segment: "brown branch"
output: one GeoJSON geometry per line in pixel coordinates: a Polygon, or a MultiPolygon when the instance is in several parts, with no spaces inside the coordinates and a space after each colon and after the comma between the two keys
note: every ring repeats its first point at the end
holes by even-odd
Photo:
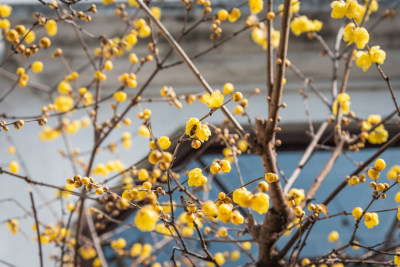
{"type": "MultiPolygon", "coordinates": [[[[278,116],[283,88],[283,79],[285,75],[285,64],[287,53],[289,35],[289,31],[291,15],[291,0],[285,0],[282,18],[280,42],[278,50],[275,77],[270,99],[269,104],[268,121],[261,118],[256,118],[256,131],[258,148],[256,152],[261,156],[265,173],[270,172],[277,174],[276,157],[273,143],[275,136],[278,120],[278,116]]],[[[277,240],[277,233],[281,232],[291,220],[292,212],[287,204],[280,181],[270,184],[270,195],[273,206],[264,218],[263,224],[259,227],[252,227],[251,234],[256,239],[259,244],[259,256],[257,266],[274,266],[278,265],[275,248],[275,243],[277,240]]]]}
{"type": "Polygon", "coordinates": [[[90,233],[92,237],[93,243],[96,249],[97,253],[98,256],[101,262],[101,266],[103,267],[107,267],[108,265],[101,246],[99,238],[96,231],[92,216],[89,213],[87,209],[85,212],[86,219],[89,229],[90,233]]]}
{"type": "Polygon", "coordinates": [[[27,183],[35,185],[47,187],[55,189],[62,191],[72,193],[70,194],[74,195],[97,201],[99,200],[96,198],[91,197],[82,195],[81,193],[73,192],[75,191],[68,190],[62,187],[57,186],[33,180],[27,176],[24,176],[9,172],[0,167],[0,175],[4,173],[9,175],[23,180],[27,183]]]}
{"type": "Polygon", "coordinates": [[[346,143],[346,139],[342,138],[337,145],[331,155],[327,162],[325,164],[321,171],[315,179],[309,188],[305,195],[305,199],[302,203],[301,207],[304,208],[307,203],[312,199],[327,176],[330,172],[336,161],[342,152],[343,148],[346,143]]]}
{"type": "Polygon", "coordinates": [[[39,252],[40,266],[43,267],[43,258],[41,241],[40,234],[39,225],[36,208],[33,196],[32,190],[30,189],[29,191],[31,203],[32,205],[32,209],[35,221],[37,237],[38,239],[38,248],[39,252]]]}
{"type": "MultiPolygon", "coordinates": [[[[273,55],[272,38],[273,20],[267,18],[267,61],[266,63],[267,67],[266,71],[267,71],[266,75],[267,79],[267,96],[271,97],[273,88],[273,55]]],[[[273,0],[267,0],[267,15],[268,17],[268,13],[273,11],[273,0]]]]}
{"type": "Polygon", "coordinates": [[[284,188],[284,193],[287,194],[290,188],[294,183],[301,172],[301,171],[305,165],[308,161],[315,150],[317,144],[322,135],[325,131],[329,123],[326,120],[319,128],[317,132],[306,149],[296,168],[288,180],[284,188]]]}

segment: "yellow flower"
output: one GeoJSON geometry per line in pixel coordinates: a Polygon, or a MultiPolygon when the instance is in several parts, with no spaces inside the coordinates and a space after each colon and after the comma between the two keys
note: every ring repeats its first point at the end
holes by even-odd
{"type": "Polygon", "coordinates": [[[222,105],[224,100],[224,96],[221,94],[219,90],[215,90],[217,91],[213,91],[208,101],[207,100],[207,104],[210,108],[214,109],[218,108],[222,105]]]}
{"type": "Polygon", "coordinates": [[[10,27],[10,23],[8,19],[0,19],[0,29],[9,29],[10,27]]]}
{"type": "Polygon", "coordinates": [[[218,218],[225,223],[228,223],[230,221],[232,213],[232,206],[227,204],[221,204],[218,208],[218,218]]]}
{"type": "Polygon", "coordinates": [[[234,22],[240,18],[241,14],[240,10],[236,8],[233,8],[230,12],[228,16],[228,20],[233,23],[234,22]]]}
{"type": "Polygon", "coordinates": [[[151,27],[146,24],[147,25],[142,26],[139,30],[139,37],[142,38],[148,37],[151,33],[151,27]]]}
{"type": "Polygon", "coordinates": [[[9,164],[9,168],[10,172],[14,173],[18,173],[19,171],[19,166],[18,162],[14,161],[11,161],[9,164]]]}
{"type": "Polygon", "coordinates": [[[140,181],[144,181],[148,179],[149,178],[149,174],[147,170],[145,169],[140,169],[138,173],[138,177],[140,181]]]}
{"type": "Polygon", "coordinates": [[[25,42],[28,44],[30,44],[35,41],[36,38],[35,33],[32,29],[26,36],[25,38],[25,42]]]}
{"type": "Polygon", "coordinates": [[[199,125],[201,126],[197,128],[196,132],[196,136],[199,140],[199,141],[203,142],[208,140],[208,139],[211,134],[211,132],[207,125],[201,124],[203,125],[199,125]]]}
{"type": "Polygon", "coordinates": [[[159,144],[161,148],[165,150],[166,149],[168,149],[170,147],[171,143],[168,137],[167,136],[163,136],[159,138],[158,141],[159,144]]]}
{"type": "Polygon", "coordinates": [[[109,171],[106,165],[105,165],[101,163],[99,163],[92,171],[93,173],[97,175],[101,175],[105,177],[108,176],[109,172],[109,171]]]}
{"type": "Polygon", "coordinates": [[[249,0],[249,4],[250,10],[251,12],[257,14],[263,10],[264,1],[262,0],[249,0]]]}
{"type": "Polygon", "coordinates": [[[56,197],[58,198],[62,197],[64,198],[68,198],[71,194],[72,193],[68,191],[74,191],[73,190],[75,189],[74,184],[69,184],[67,183],[64,187],[64,189],[69,190],[67,191],[61,190],[56,190],[56,197]]]}
{"type": "Polygon", "coordinates": [[[316,32],[321,30],[322,26],[323,25],[321,21],[317,20],[312,20],[314,21],[309,20],[306,16],[301,16],[293,19],[291,23],[291,29],[293,33],[297,36],[298,36],[302,33],[307,32],[314,31],[316,32]]]}
{"type": "Polygon", "coordinates": [[[18,228],[19,223],[17,219],[14,218],[9,220],[6,223],[7,227],[9,228],[12,234],[16,234],[17,233],[19,229],[18,228]]]}
{"type": "Polygon", "coordinates": [[[185,133],[191,137],[193,138],[195,135],[197,128],[199,128],[200,124],[201,124],[200,121],[196,118],[189,118],[186,124],[185,133]]]}
{"type": "Polygon", "coordinates": [[[237,105],[234,110],[233,112],[235,115],[239,115],[243,113],[244,111],[243,107],[241,105],[237,105]]]}
{"type": "Polygon", "coordinates": [[[204,185],[207,181],[207,179],[204,175],[203,177],[202,171],[200,168],[196,168],[192,170],[191,170],[188,175],[189,176],[188,185],[191,186],[200,186],[204,185]]]}
{"type": "Polygon", "coordinates": [[[209,200],[205,202],[202,207],[202,213],[208,217],[210,217],[208,218],[214,217],[218,215],[218,209],[214,202],[210,200],[209,200]]]}
{"type": "Polygon", "coordinates": [[[230,172],[231,168],[231,166],[229,162],[230,161],[225,160],[221,160],[219,163],[220,167],[221,167],[221,171],[226,173],[230,172]]]}
{"type": "Polygon", "coordinates": [[[133,7],[139,8],[140,7],[136,0],[127,0],[127,1],[130,6],[135,6],[133,7]]]}
{"type": "Polygon", "coordinates": [[[372,61],[370,54],[366,51],[358,51],[356,55],[357,58],[356,63],[358,67],[362,68],[362,69],[364,72],[368,70],[371,65],[372,61]]]}
{"type": "Polygon", "coordinates": [[[340,93],[337,97],[339,103],[343,105],[344,104],[346,104],[346,102],[350,101],[350,96],[346,93],[340,93]]]}
{"type": "Polygon", "coordinates": [[[394,264],[397,264],[397,267],[400,265],[400,253],[396,253],[398,254],[394,256],[394,264]]]}
{"type": "Polygon", "coordinates": [[[56,98],[54,104],[57,108],[58,110],[62,112],[66,112],[72,109],[74,105],[74,101],[72,97],[61,95],[56,98]]]}
{"type": "Polygon", "coordinates": [[[139,135],[142,137],[146,138],[150,138],[150,132],[148,128],[144,125],[141,125],[138,130],[139,135]]]}
{"type": "Polygon", "coordinates": [[[55,139],[59,136],[61,132],[50,127],[46,126],[47,127],[44,127],[42,131],[38,134],[39,139],[43,141],[51,141],[55,139]]]}
{"type": "Polygon", "coordinates": [[[346,3],[346,15],[349,19],[356,18],[360,17],[360,16],[362,12],[362,6],[357,3],[357,0],[347,0],[346,3]]]}
{"type": "MultiPolygon", "coordinates": [[[[350,107],[351,103],[352,102],[348,101],[343,104],[341,104],[341,112],[344,114],[348,114],[350,111],[350,107]]],[[[332,113],[336,115],[337,113],[338,105],[338,101],[337,99],[333,102],[332,107],[332,113]]]]}
{"type": "Polygon", "coordinates": [[[269,207],[269,197],[267,194],[263,193],[256,193],[253,198],[251,206],[251,208],[260,214],[266,213],[268,211],[269,207]]]}
{"type": "Polygon", "coordinates": [[[384,160],[380,158],[379,158],[375,161],[374,166],[374,168],[378,171],[384,170],[386,168],[386,164],[384,160]]]}
{"type": "Polygon", "coordinates": [[[161,19],[161,9],[159,7],[153,6],[155,7],[151,7],[151,11],[154,16],[159,20],[161,19]]]}
{"type": "Polygon", "coordinates": [[[10,5],[2,4],[0,6],[0,16],[4,18],[9,17],[12,11],[12,7],[10,5]]]}
{"type": "Polygon", "coordinates": [[[398,206],[398,210],[397,217],[400,222],[400,206],[398,206]]]}
{"type": "Polygon", "coordinates": [[[63,94],[67,94],[72,91],[72,87],[71,87],[70,83],[64,80],[59,83],[57,88],[60,93],[63,94]]]}
{"type": "Polygon", "coordinates": [[[347,9],[346,7],[346,3],[342,0],[338,1],[333,1],[331,4],[332,11],[331,13],[331,17],[334,18],[343,18],[346,14],[347,9]]]}
{"type": "Polygon", "coordinates": [[[380,46],[372,46],[370,49],[369,54],[371,58],[372,62],[374,62],[378,64],[383,64],[385,60],[386,56],[386,52],[384,50],[380,49],[380,46]]]}
{"type": "Polygon", "coordinates": [[[233,252],[232,250],[230,257],[232,261],[235,261],[239,259],[240,257],[240,252],[238,250],[234,250],[233,252]]]}
{"type": "Polygon", "coordinates": [[[80,129],[81,125],[80,121],[76,120],[72,122],[65,126],[65,130],[70,134],[74,134],[80,129]]]}
{"type": "Polygon", "coordinates": [[[156,226],[156,222],[158,221],[158,215],[150,205],[143,206],[145,207],[140,208],[135,217],[134,221],[138,229],[144,232],[150,231],[154,230],[156,226]]]}
{"type": "Polygon", "coordinates": [[[36,73],[38,73],[42,71],[43,69],[43,63],[40,61],[36,61],[32,63],[32,71],[36,73]]]}
{"type": "Polygon", "coordinates": [[[268,183],[270,183],[277,182],[279,179],[278,175],[273,173],[267,173],[266,175],[265,173],[265,178],[268,183]]]}
{"type": "Polygon", "coordinates": [[[232,212],[231,218],[231,222],[236,225],[243,224],[244,220],[244,218],[240,213],[240,212],[236,210],[232,212]]]}
{"type": "Polygon", "coordinates": [[[219,265],[223,265],[225,262],[225,258],[223,254],[224,253],[219,252],[215,254],[214,257],[216,261],[219,265]]]}
{"type": "MultiPolygon", "coordinates": [[[[124,37],[124,39],[130,46],[134,46],[137,42],[137,35],[132,33],[130,33],[124,37]]],[[[137,62],[137,58],[136,54],[132,53],[133,54],[130,54],[129,58],[132,64],[138,63],[137,62]],[[133,57],[136,56],[136,58],[133,57]],[[133,63],[134,62],[136,63],[133,63]]]]}
{"type": "Polygon", "coordinates": [[[375,226],[379,224],[379,217],[377,213],[373,212],[366,212],[364,216],[364,221],[365,225],[369,228],[373,228],[375,226]]]}
{"type": "Polygon", "coordinates": [[[332,231],[328,236],[328,241],[332,243],[337,241],[339,238],[339,233],[336,231],[332,231]]]}
{"type": "Polygon", "coordinates": [[[116,240],[111,241],[111,245],[110,243],[111,248],[116,249],[120,248],[120,249],[125,247],[126,245],[126,240],[122,238],[119,238],[116,240]]]}
{"type": "Polygon", "coordinates": [[[7,151],[8,151],[9,154],[15,154],[16,150],[15,146],[9,146],[7,151]]]}
{"type": "Polygon", "coordinates": [[[80,247],[79,250],[79,252],[81,256],[84,260],[89,260],[95,258],[97,254],[95,249],[92,247],[80,247]]]}
{"type": "Polygon", "coordinates": [[[295,201],[298,206],[303,200],[304,200],[305,196],[304,190],[303,189],[299,189],[293,188],[289,191],[289,195],[294,198],[295,201]]]}
{"type": "Polygon", "coordinates": [[[367,30],[363,27],[356,27],[353,32],[353,40],[356,44],[358,49],[363,49],[369,41],[369,34],[367,30]]]}
{"type": "Polygon", "coordinates": [[[51,19],[46,22],[45,26],[47,33],[49,36],[53,36],[57,34],[57,24],[55,20],[51,19]]]}
{"type": "Polygon", "coordinates": [[[118,92],[115,92],[113,96],[116,101],[119,102],[124,102],[127,98],[127,94],[125,92],[121,91],[116,91],[118,92]]]}
{"type": "Polygon", "coordinates": [[[250,250],[252,245],[251,244],[249,241],[245,241],[247,242],[243,242],[243,248],[246,250],[250,250]]]}
{"type": "Polygon", "coordinates": [[[241,187],[241,188],[236,189],[233,194],[233,201],[243,207],[250,207],[252,204],[253,198],[253,194],[246,189],[245,187],[241,187]]]}
{"type": "Polygon", "coordinates": [[[229,14],[227,10],[223,9],[222,9],[218,11],[217,16],[220,21],[224,21],[228,19],[229,14]]]}
{"type": "Polygon", "coordinates": [[[389,136],[387,131],[388,130],[384,129],[383,125],[381,125],[378,127],[373,131],[369,133],[368,137],[368,141],[372,144],[381,144],[387,142],[388,136],[389,136]]]}
{"type": "Polygon", "coordinates": [[[357,26],[353,23],[348,23],[344,29],[343,35],[343,39],[345,42],[349,42],[350,45],[353,41],[353,32],[356,27],[357,26]]]}

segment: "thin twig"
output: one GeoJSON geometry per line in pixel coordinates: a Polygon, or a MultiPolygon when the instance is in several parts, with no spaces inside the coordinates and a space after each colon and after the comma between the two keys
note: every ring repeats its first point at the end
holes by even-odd
{"type": "Polygon", "coordinates": [[[35,221],[37,237],[38,241],[38,248],[39,254],[40,266],[43,267],[43,260],[42,249],[41,238],[40,234],[38,218],[35,204],[33,195],[32,190],[29,190],[30,198],[32,206],[32,209],[35,221]]]}

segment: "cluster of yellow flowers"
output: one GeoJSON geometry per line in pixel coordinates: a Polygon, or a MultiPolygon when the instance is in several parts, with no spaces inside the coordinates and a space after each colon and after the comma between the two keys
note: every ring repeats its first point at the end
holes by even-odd
{"type": "Polygon", "coordinates": [[[370,51],[358,51],[356,54],[357,59],[356,62],[357,66],[363,69],[364,72],[368,70],[372,62],[379,64],[383,64],[385,60],[386,56],[386,52],[384,50],[380,49],[380,46],[373,46],[368,50],[370,51]]]}
{"type": "Polygon", "coordinates": [[[269,207],[269,196],[265,193],[266,191],[264,190],[268,190],[268,185],[263,185],[265,186],[260,186],[257,188],[261,191],[255,194],[254,194],[248,191],[245,187],[241,187],[237,189],[233,192],[233,199],[232,197],[233,202],[237,204],[242,207],[250,207],[257,212],[261,214],[265,213],[268,211],[269,207]]]}
{"type": "Polygon", "coordinates": [[[351,23],[350,23],[346,25],[346,26],[343,33],[343,40],[349,43],[347,44],[349,45],[353,43],[353,42],[356,43],[358,49],[362,49],[366,46],[369,41],[370,37],[368,31],[363,27],[359,27],[355,25],[357,24],[351,23]]]}
{"type": "Polygon", "coordinates": [[[238,8],[234,8],[230,10],[230,12],[224,9],[219,10],[217,14],[218,19],[221,21],[230,20],[228,21],[232,22],[232,23],[236,21],[241,17],[241,13],[239,9],[238,8]]]}
{"type": "Polygon", "coordinates": [[[305,196],[304,190],[303,189],[291,188],[286,198],[288,202],[289,206],[294,207],[297,205],[301,205],[299,204],[304,200],[305,196]]]}
{"type": "Polygon", "coordinates": [[[78,253],[79,251],[80,256],[85,260],[89,260],[95,258],[97,255],[96,249],[90,246],[82,246],[81,248],[80,246],[78,253]]]}
{"type": "MultiPolygon", "coordinates": [[[[70,237],[71,231],[68,229],[59,225],[55,226],[51,224],[49,224],[44,226],[44,231],[41,231],[40,235],[40,239],[42,244],[52,243],[52,242],[56,245],[61,244],[59,243],[65,242],[69,247],[73,247],[74,244],[75,246],[75,239],[70,237]]],[[[33,225],[32,228],[33,231],[36,231],[36,225],[33,225]]],[[[37,238],[35,235],[35,240],[37,240],[37,238]]]]}
{"type": "Polygon", "coordinates": [[[322,21],[316,20],[311,20],[307,18],[307,17],[303,15],[304,16],[295,17],[290,24],[292,32],[297,36],[298,36],[303,33],[308,32],[317,32],[321,30],[323,25],[322,21]]]}
{"type": "MultiPolygon", "coordinates": [[[[350,19],[355,19],[358,24],[362,22],[361,21],[364,15],[370,0],[364,1],[364,5],[358,4],[357,0],[340,0],[338,1],[333,1],[331,4],[332,9],[331,16],[333,18],[342,18],[345,16],[350,19]]],[[[371,12],[374,12],[378,10],[378,5],[377,0],[372,0],[369,9],[366,19],[367,19],[371,12]]]]}
{"type": "Polygon", "coordinates": [[[73,177],[71,177],[67,179],[67,185],[68,183],[70,187],[72,184],[74,188],[79,188],[83,186],[89,191],[95,188],[95,192],[97,195],[101,195],[105,192],[110,193],[109,188],[105,186],[103,187],[100,183],[96,182],[95,181],[92,177],[85,177],[87,176],[82,177],[81,175],[76,175],[73,177]]]}
{"type": "Polygon", "coordinates": [[[360,183],[364,183],[366,181],[365,177],[366,178],[365,174],[361,174],[358,176],[354,175],[350,177],[346,177],[347,179],[347,181],[348,185],[353,186],[354,186],[360,183]]]}
{"type": "Polygon", "coordinates": [[[374,164],[374,167],[369,169],[368,169],[367,173],[370,178],[376,180],[378,179],[380,175],[380,170],[381,172],[384,168],[385,170],[386,165],[385,161],[382,159],[377,159],[374,164]]]}
{"type": "Polygon", "coordinates": [[[121,161],[117,160],[110,160],[112,161],[108,161],[107,164],[100,163],[96,165],[97,166],[93,169],[92,173],[96,175],[101,175],[105,177],[108,176],[109,172],[111,171],[120,172],[124,170],[125,168],[125,167],[121,161]]]}
{"type": "Polygon", "coordinates": [[[387,141],[389,135],[383,124],[381,124],[375,128],[374,129],[374,130],[368,133],[366,131],[370,130],[372,127],[380,123],[382,119],[380,115],[376,114],[371,114],[373,115],[368,116],[367,120],[362,122],[362,126],[361,131],[364,132],[368,140],[371,144],[381,144],[387,141]]]}
{"type": "Polygon", "coordinates": [[[141,38],[144,38],[149,36],[151,33],[151,28],[143,18],[139,19],[134,22],[134,26],[137,31],[138,31],[139,35],[137,35],[141,38]]]}

